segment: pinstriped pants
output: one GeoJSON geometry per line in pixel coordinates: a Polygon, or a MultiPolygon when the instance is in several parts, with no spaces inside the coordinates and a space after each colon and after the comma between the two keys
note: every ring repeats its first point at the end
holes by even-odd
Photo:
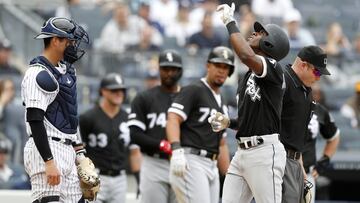
{"type": "Polygon", "coordinates": [[[28,174],[30,178],[32,189],[32,197],[33,201],[41,198],[47,196],[60,196],[60,202],[69,203],[78,203],[78,202],[82,195],[82,193],[80,189],[76,166],[75,163],[76,154],[72,146],[63,144],[49,139],[49,144],[57,166],[61,174],[60,180],[60,184],[55,186],[51,186],[47,183],[47,179],[45,173],[45,164],[38,151],[33,140],[33,138],[29,138],[25,146],[24,151],[24,163],[25,169],[28,174]]]}

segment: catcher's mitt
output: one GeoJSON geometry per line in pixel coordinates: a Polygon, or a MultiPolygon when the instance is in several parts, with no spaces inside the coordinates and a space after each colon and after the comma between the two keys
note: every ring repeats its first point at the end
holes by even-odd
{"type": "Polygon", "coordinates": [[[96,199],[96,196],[100,186],[100,179],[98,175],[95,170],[95,166],[89,158],[85,157],[78,162],[77,169],[78,174],[80,181],[80,187],[82,191],[83,195],[84,198],[89,200],[91,201],[96,199]]]}

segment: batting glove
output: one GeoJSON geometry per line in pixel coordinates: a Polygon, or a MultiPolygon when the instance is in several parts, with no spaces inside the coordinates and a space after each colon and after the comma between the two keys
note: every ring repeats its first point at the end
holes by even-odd
{"type": "Polygon", "coordinates": [[[235,21],[233,15],[234,17],[235,5],[233,2],[231,5],[231,7],[227,4],[223,4],[218,6],[217,8],[217,12],[219,12],[221,19],[225,25],[233,21],[235,21]]]}
{"type": "Polygon", "coordinates": [[[219,132],[227,128],[230,124],[230,119],[225,115],[220,112],[218,112],[211,114],[212,115],[208,118],[208,122],[209,122],[211,126],[213,131],[215,132],[219,132]]]}
{"type": "Polygon", "coordinates": [[[186,159],[185,156],[183,147],[172,151],[172,156],[170,162],[170,169],[172,173],[177,176],[182,177],[184,176],[185,172],[188,168],[188,164],[186,159]]]}

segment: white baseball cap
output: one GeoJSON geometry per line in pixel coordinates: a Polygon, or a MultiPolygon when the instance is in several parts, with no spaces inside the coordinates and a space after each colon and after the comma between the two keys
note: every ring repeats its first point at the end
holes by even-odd
{"type": "Polygon", "coordinates": [[[286,23],[297,21],[295,22],[301,22],[302,17],[300,11],[294,8],[286,12],[283,18],[283,21],[286,23]]]}

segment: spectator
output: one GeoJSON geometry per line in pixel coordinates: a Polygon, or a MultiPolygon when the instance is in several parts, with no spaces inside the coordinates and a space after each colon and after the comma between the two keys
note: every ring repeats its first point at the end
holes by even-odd
{"type": "Polygon", "coordinates": [[[349,50],[351,46],[348,39],[343,32],[342,29],[341,25],[337,22],[333,22],[328,28],[326,37],[326,42],[322,47],[329,56],[336,57],[340,56],[345,52],[349,50]]]}
{"type": "Polygon", "coordinates": [[[353,41],[353,43],[352,50],[347,53],[347,59],[351,61],[353,61],[360,62],[360,32],[358,33],[357,33],[353,41]]]}
{"type": "Polygon", "coordinates": [[[2,40],[4,41],[0,41],[0,75],[8,74],[19,75],[21,74],[19,70],[13,66],[10,62],[11,57],[12,53],[12,48],[10,42],[7,40],[2,40]]]}
{"type": "Polygon", "coordinates": [[[190,2],[188,1],[182,1],[179,5],[178,15],[177,16],[174,23],[173,23],[166,28],[166,36],[168,37],[172,37],[176,38],[177,46],[181,47],[185,46],[187,38],[188,38],[193,34],[201,29],[200,24],[195,23],[192,18],[190,21],[189,14],[190,10],[191,12],[190,2]]]}
{"type": "Polygon", "coordinates": [[[150,18],[155,21],[159,22],[161,26],[166,27],[173,23],[175,20],[176,16],[178,12],[178,1],[174,0],[151,0],[150,3],[150,18]]]}
{"type": "Polygon", "coordinates": [[[13,146],[10,155],[11,161],[15,163],[22,163],[22,155],[23,155],[22,151],[24,146],[27,139],[26,131],[25,126],[22,119],[25,113],[23,107],[22,109],[22,104],[18,103],[19,102],[14,102],[15,93],[14,82],[10,79],[5,79],[0,81],[0,118],[1,124],[0,128],[2,132],[4,132],[7,137],[11,142],[13,146]]]}
{"type": "Polygon", "coordinates": [[[201,23],[206,13],[211,13],[211,16],[214,27],[221,27],[223,30],[223,24],[218,13],[216,12],[215,12],[218,5],[219,5],[219,1],[217,0],[202,0],[202,2],[190,12],[190,17],[191,21],[197,25],[197,26],[201,27],[201,23]]]}
{"type": "MultiPolygon", "coordinates": [[[[98,46],[101,50],[112,53],[122,53],[128,46],[133,45],[139,43],[140,39],[140,35],[139,34],[146,24],[144,20],[136,16],[130,14],[128,6],[124,3],[118,3],[114,9],[113,14],[113,18],[107,23],[103,29],[100,37],[98,46]]],[[[154,34],[151,39],[152,43],[158,45],[162,43],[162,39],[160,34],[156,35],[154,34]]]]}
{"type": "Polygon", "coordinates": [[[7,140],[2,136],[0,136],[0,189],[30,189],[30,185],[28,177],[25,173],[25,172],[22,166],[16,164],[8,163],[9,153],[11,150],[11,144],[9,140],[7,140]]]}
{"type": "Polygon", "coordinates": [[[347,100],[345,104],[341,107],[341,111],[340,109],[342,115],[347,118],[350,119],[350,125],[354,128],[359,128],[360,126],[359,122],[360,120],[360,82],[357,82],[355,85],[355,95],[354,95],[347,100]]]}
{"type": "Polygon", "coordinates": [[[293,9],[293,4],[291,0],[253,0],[251,6],[252,10],[257,16],[262,18],[263,21],[268,21],[274,19],[282,19],[285,12],[290,10],[293,9]]]}
{"type": "Polygon", "coordinates": [[[190,37],[187,44],[190,48],[201,49],[208,49],[223,45],[224,43],[220,35],[217,34],[214,29],[213,24],[212,17],[212,13],[206,13],[202,22],[202,29],[201,31],[196,33],[191,36],[190,37]]]}
{"type": "Polygon", "coordinates": [[[70,7],[79,5],[81,2],[81,0],[66,0],[66,3],[64,5],[57,7],[56,12],[55,10],[55,15],[56,17],[60,17],[71,18],[72,16],[70,12],[70,7]]]}
{"type": "Polygon", "coordinates": [[[291,49],[300,49],[305,46],[314,45],[316,44],[313,35],[306,29],[302,28],[301,23],[302,18],[301,14],[298,10],[294,8],[294,9],[286,11],[285,16],[284,14],[283,20],[285,28],[285,31],[288,35],[291,49]]]}
{"type": "Polygon", "coordinates": [[[151,41],[154,34],[154,32],[156,32],[155,28],[154,28],[147,24],[144,24],[146,25],[142,28],[140,34],[139,32],[140,37],[140,41],[137,43],[133,45],[130,45],[127,50],[139,52],[147,52],[156,51],[156,52],[160,50],[160,47],[152,43],[152,41],[151,41]]]}
{"type": "Polygon", "coordinates": [[[164,27],[157,21],[150,19],[150,6],[149,2],[145,0],[141,0],[140,6],[139,7],[137,11],[138,12],[138,16],[142,18],[144,20],[150,25],[155,28],[163,35],[164,33],[164,27]]]}
{"type": "Polygon", "coordinates": [[[246,39],[252,34],[253,30],[253,24],[254,24],[256,20],[256,16],[255,15],[251,10],[251,9],[248,4],[244,4],[240,6],[240,14],[239,27],[241,31],[241,32],[246,39]]]}

